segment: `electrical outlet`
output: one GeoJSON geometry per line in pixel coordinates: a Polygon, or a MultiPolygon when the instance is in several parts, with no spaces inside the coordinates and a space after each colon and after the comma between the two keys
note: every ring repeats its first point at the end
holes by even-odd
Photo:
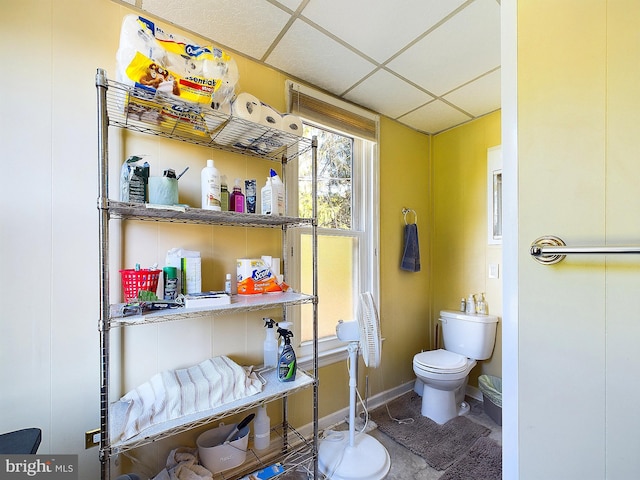
{"type": "Polygon", "coordinates": [[[88,449],[93,447],[99,445],[100,441],[100,429],[96,429],[85,432],[85,449],[88,449]]]}

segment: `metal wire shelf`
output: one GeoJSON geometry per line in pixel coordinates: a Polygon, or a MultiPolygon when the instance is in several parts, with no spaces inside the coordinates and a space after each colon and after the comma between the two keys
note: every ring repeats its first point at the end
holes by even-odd
{"type": "Polygon", "coordinates": [[[106,99],[109,125],[139,132],[199,145],[280,162],[290,160],[311,149],[311,139],[275,129],[209,108],[207,105],[199,105],[182,101],[156,90],[130,86],[107,79],[107,95],[106,99]]]}
{"type": "Polygon", "coordinates": [[[266,402],[270,402],[307,388],[314,384],[314,378],[298,368],[296,379],[292,382],[282,382],[278,381],[275,369],[261,373],[266,381],[265,388],[260,393],[228,403],[207,411],[193,414],[171,421],[152,426],[139,434],[124,441],[111,443],[111,454],[122,453],[193,429],[199,427],[207,425],[218,419],[244,412],[262,405],[266,402]]]}
{"type": "Polygon", "coordinates": [[[314,219],[304,218],[246,213],[215,211],[189,207],[160,205],[137,203],[127,203],[109,200],[107,205],[111,218],[178,223],[188,223],[192,224],[267,227],[280,227],[287,226],[296,227],[312,225],[314,219]]]}
{"type": "Polygon", "coordinates": [[[291,292],[284,292],[255,295],[232,295],[232,303],[213,307],[197,308],[186,308],[182,307],[145,313],[141,315],[123,316],[123,308],[126,304],[114,304],[110,306],[110,327],[114,327],[130,325],[142,325],[189,319],[214,315],[227,315],[239,312],[260,311],[285,306],[296,305],[313,302],[314,296],[291,292]]]}

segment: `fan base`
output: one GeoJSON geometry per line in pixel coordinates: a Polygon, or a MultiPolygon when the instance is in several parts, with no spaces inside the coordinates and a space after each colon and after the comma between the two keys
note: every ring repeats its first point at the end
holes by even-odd
{"type": "Polygon", "coordinates": [[[367,434],[359,434],[355,436],[354,446],[349,446],[349,434],[345,431],[330,433],[320,444],[318,454],[318,465],[321,472],[328,478],[332,480],[350,480],[354,479],[381,480],[388,474],[391,464],[389,455],[386,449],[379,441],[367,434]]]}

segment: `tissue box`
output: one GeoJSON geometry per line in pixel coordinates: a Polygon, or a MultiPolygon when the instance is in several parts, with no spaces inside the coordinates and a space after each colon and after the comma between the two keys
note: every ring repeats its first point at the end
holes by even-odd
{"type": "Polygon", "coordinates": [[[237,259],[237,284],[238,294],[244,295],[257,294],[283,291],[278,284],[278,280],[268,264],[263,259],[237,259]]]}
{"type": "Polygon", "coordinates": [[[185,308],[199,308],[210,307],[229,304],[231,303],[231,297],[223,291],[210,291],[208,292],[193,293],[191,294],[185,295],[185,308]]]}

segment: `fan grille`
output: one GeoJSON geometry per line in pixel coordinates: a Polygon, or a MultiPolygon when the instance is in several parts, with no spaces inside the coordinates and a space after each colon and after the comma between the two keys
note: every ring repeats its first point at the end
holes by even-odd
{"type": "Polygon", "coordinates": [[[367,367],[375,368],[379,366],[381,359],[381,337],[378,312],[371,292],[365,292],[360,295],[360,301],[358,307],[358,322],[360,330],[360,345],[364,362],[367,367]]]}

